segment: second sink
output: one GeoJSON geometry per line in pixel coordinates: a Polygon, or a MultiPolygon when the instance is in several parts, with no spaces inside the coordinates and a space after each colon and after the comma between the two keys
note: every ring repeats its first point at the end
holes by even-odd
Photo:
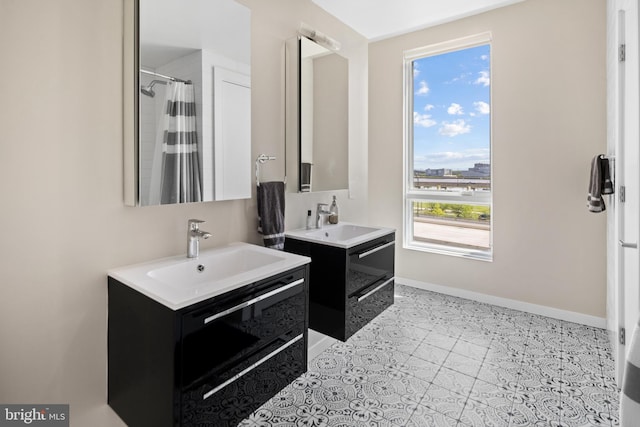
{"type": "Polygon", "coordinates": [[[286,232],[285,235],[296,239],[325,244],[327,245],[345,248],[349,248],[378,237],[388,234],[394,230],[389,228],[364,226],[348,223],[341,223],[334,225],[327,225],[320,229],[315,229],[309,230],[303,229],[286,232]]]}

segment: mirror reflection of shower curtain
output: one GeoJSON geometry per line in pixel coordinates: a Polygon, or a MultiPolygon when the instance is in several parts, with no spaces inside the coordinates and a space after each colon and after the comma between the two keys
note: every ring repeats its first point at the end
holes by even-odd
{"type": "Polygon", "coordinates": [[[161,204],[197,202],[202,201],[202,191],[196,122],[195,95],[193,85],[180,82],[168,82],[166,92],[166,99],[163,117],[164,126],[162,146],[161,204]]]}

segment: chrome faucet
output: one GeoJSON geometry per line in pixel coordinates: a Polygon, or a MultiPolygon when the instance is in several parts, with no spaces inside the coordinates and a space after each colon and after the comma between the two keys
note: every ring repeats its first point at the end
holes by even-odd
{"type": "Polygon", "coordinates": [[[187,235],[188,239],[187,258],[197,258],[199,255],[199,238],[207,239],[212,236],[209,232],[203,231],[199,229],[200,224],[206,222],[201,220],[195,219],[189,219],[188,224],[188,230],[187,235]]]}
{"type": "Polygon", "coordinates": [[[317,205],[316,216],[316,228],[321,229],[319,228],[323,228],[324,223],[326,222],[326,218],[331,214],[328,204],[322,203],[318,203],[317,205]]]}

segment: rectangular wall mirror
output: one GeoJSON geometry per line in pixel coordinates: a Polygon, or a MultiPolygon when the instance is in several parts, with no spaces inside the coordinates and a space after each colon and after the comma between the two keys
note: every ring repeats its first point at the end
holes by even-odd
{"type": "Polygon", "coordinates": [[[349,180],[348,161],[348,60],[342,56],[305,37],[300,37],[298,48],[299,98],[299,121],[298,125],[299,151],[299,192],[309,192],[348,189],[349,180]]]}
{"type": "Polygon", "coordinates": [[[231,0],[126,0],[125,5],[125,56],[124,60],[125,104],[125,204],[142,206],[251,198],[251,47],[251,22],[250,9],[231,0]]]}

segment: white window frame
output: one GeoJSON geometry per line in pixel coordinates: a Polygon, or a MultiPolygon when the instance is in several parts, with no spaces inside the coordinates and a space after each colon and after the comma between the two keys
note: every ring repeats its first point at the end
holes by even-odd
{"type": "Polygon", "coordinates": [[[413,79],[413,61],[422,58],[489,44],[491,49],[490,62],[491,74],[493,70],[493,57],[492,36],[490,32],[486,32],[457,39],[410,50],[404,51],[404,112],[404,145],[403,214],[403,248],[412,250],[436,253],[485,261],[493,262],[493,242],[494,220],[493,199],[492,194],[494,186],[493,163],[493,106],[492,85],[490,86],[491,110],[490,125],[491,191],[440,191],[418,190],[413,188],[414,165],[413,150],[413,98],[414,94],[413,79]],[[468,205],[490,205],[490,250],[468,249],[447,245],[414,241],[413,218],[413,202],[457,203],[468,205]]]}

